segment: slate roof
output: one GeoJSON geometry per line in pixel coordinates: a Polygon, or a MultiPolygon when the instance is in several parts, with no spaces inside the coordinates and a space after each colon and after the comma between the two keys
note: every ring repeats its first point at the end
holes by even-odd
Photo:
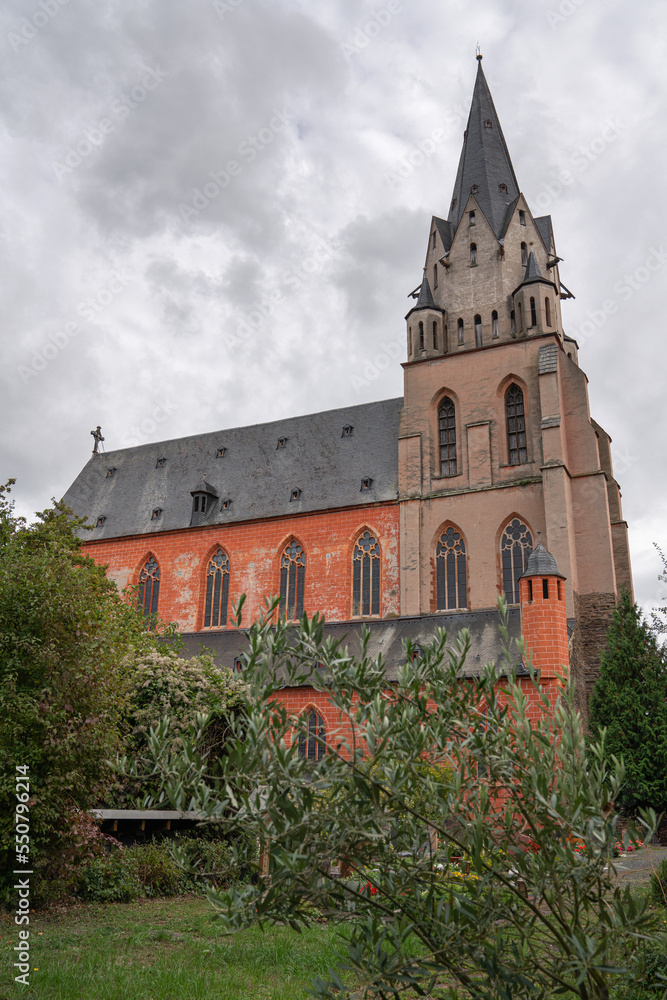
{"type": "Polygon", "coordinates": [[[531,250],[528,259],[524,282],[525,283],[535,280],[543,280],[543,275],[536,257],[534,251],[531,250]]]}
{"type": "MultiPolygon", "coordinates": [[[[368,652],[373,660],[382,653],[388,681],[396,680],[399,667],[406,662],[403,640],[409,638],[423,648],[431,643],[436,627],[446,628],[448,635],[447,648],[452,648],[462,628],[469,629],[471,643],[462,674],[466,676],[477,676],[488,662],[503,663],[499,629],[500,617],[497,610],[450,613],[370,621],[365,623],[370,632],[368,652]]],[[[236,660],[248,649],[247,634],[244,630],[231,629],[214,632],[202,632],[181,634],[184,646],[179,655],[187,658],[199,654],[203,647],[216,653],[219,665],[234,667],[236,660]]],[[[324,627],[325,638],[338,640],[348,647],[351,655],[359,655],[362,625],[358,622],[326,623],[324,627]]],[[[519,608],[509,608],[508,630],[510,639],[520,639],[521,625],[519,608]]],[[[513,663],[517,668],[517,674],[523,675],[527,673],[513,642],[513,663]]]]}
{"type": "Polygon", "coordinates": [[[461,219],[471,192],[496,236],[500,238],[506,215],[507,206],[519,196],[519,188],[498,117],[482,67],[480,58],[466,130],[452,198],[453,203],[448,216],[448,222],[456,229],[461,219]],[[501,183],[506,186],[507,191],[501,191],[501,183]]]}
{"type": "Polygon", "coordinates": [[[438,217],[433,216],[433,219],[444,246],[445,251],[449,251],[451,247],[455,233],[455,230],[449,222],[438,217]]]}
{"type": "Polygon", "coordinates": [[[406,319],[416,310],[428,308],[436,310],[440,312],[444,312],[435,302],[433,298],[429,282],[426,274],[424,274],[418,298],[415,306],[411,308],[406,316],[406,319]]]}
{"type": "Polygon", "coordinates": [[[219,496],[232,501],[225,510],[217,498],[198,524],[206,526],[398,499],[398,420],[403,398],[395,398],[240,428],[235,428],[93,455],[63,498],[78,516],[87,516],[94,526],[101,516],[105,523],[84,534],[87,541],[189,527],[192,518],[192,490],[203,480],[219,496]],[[360,482],[365,478],[372,480],[370,488],[362,491],[360,482]],[[349,435],[342,435],[346,424],[354,428],[349,435]],[[297,500],[291,500],[292,490],[301,490],[297,500]],[[150,517],[156,507],[162,511],[156,519],[150,517]],[[286,438],[284,447],[278,447],[279,438],[286,438]],[[165,462],[157,467],[158,457],[165,462]],[[223,457],[215,457],[224,448],[223,457]]]}
{"type": "Polygon", "coordinates": [[[541,216],[533,219],[548,252],[552,253],[551,234],[551,215],[541,216]]]}
{"type": "Polygon", "coordinates": [[[527,577],[551,575],[555,575],[564,579],[559,571],[555,557],[545,549],[540,541],[537,546],[533,551],[528,558],[525,571],[522,577],[527,577]]]}

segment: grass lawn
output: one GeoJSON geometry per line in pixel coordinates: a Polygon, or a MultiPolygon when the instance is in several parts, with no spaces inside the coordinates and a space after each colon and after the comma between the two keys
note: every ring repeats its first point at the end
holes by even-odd
{"type": "Polygon", "coordinates": [[[251,929],[230,938],[223,936],[216,923],[211,921],[212,909],[205,899],[191,897],[140,901],[132,904],[85,904],[60,913],[30,917],[31,969],[29,986],[13,982],[14,945],[18,943],[18,929],[9,914],[0,915],[0,945],[4,959],[0,973],[0,1000],[18,997],[33,1000],[206,1000],[303,1000],[314,977],[337,965],[345,946],[332,925],[316,925],[301,935],[284,928],[251,929]]]}

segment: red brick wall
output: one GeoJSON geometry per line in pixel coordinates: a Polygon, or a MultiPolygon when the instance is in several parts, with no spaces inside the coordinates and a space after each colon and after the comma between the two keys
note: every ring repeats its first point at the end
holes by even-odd
{"type": "Polygon", "coordinates": [[[381,550],[381,616],[400,613],[399,575],[398,504],[377,506],[303,515],[294,518],[192,528],[176,531],[85,543],[85,551],[99,563],[108,564],[108,574],[121,588],[138,583],[140,570],[150,554],[158,561],[161,573],[158,612],[163,619],[177,622],[182,631],[197,631],[203,628],[206,572],[209,558],[218,547],[223,547],[230,558],[230,604],[245,592],[244,624],[251,622],[259,612],[264,596],[278,595],[280,586],[280,555],[288,541],[294,538],[302,545],[306,555],[304,610],[311,616],[316,612],[324,612],[329,620],[348,620],[351,616],[352,588],[352,553],[357,537],[367,527],[378,539],[381,550]]]}

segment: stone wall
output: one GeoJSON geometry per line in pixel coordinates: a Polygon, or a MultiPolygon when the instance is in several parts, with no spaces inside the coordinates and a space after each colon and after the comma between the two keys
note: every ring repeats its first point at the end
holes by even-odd
{"type": "Polygon", "coordinates": [[[574,600],[576,623],[571,642],[571,672],[575,685],[575,698],[577,707],[585,723],[588,715],[588,703],[595,683],[600,673],[600,654],[606,646],[607,633],[612,621],[613,612],[616,606],[616,596],[612,593],[591,593],[582,595],[575,593],[574,600]]]}

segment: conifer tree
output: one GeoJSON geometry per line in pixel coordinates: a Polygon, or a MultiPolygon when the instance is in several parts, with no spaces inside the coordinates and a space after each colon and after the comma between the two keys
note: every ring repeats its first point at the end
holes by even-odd
{"type": "Polygon", "coordinates": [[[624,756],[627,777],[616,805],[627,811],[649,806],[660,812],[667,808],[667,662],[664,651],[659,647],[652,629],[632,602],[628,592],[624,592],[614,615],[613,623],[608,633],[607,646],[601,657],[601,673],[591,697],[589,723],[592,738],[597,739],[602,728],[607,730],[605,746],[609,754],[624,756]]]}

